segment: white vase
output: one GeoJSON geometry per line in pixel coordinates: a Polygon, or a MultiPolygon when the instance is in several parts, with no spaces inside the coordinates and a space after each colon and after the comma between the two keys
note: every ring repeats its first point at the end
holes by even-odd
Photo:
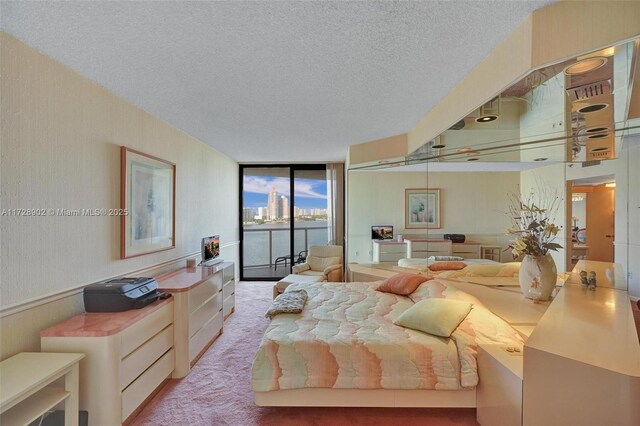
{"type": "Polygon", "coordinates": [[[555,287],[557,279],[557,269],[554,260],[548,252],[545,256],[537,256],[527,255],[523,258],[519,272],[519,281],[522,292],[525,297],[544,301],[549,299],[555,287]]]}

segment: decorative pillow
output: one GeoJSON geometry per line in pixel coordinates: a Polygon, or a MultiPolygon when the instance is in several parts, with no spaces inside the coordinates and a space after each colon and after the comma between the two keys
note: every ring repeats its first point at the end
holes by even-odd
{"type": "Polygon", "coordinates": [[[462,271],[467,276],[496,277],[511,277],[518,276],[520,266],[520,262],[510,262],[512,263],[484,265],[480,264],[476,265],[470,265],[462,271]]]}
{"type": "Polygon", "coordinates": [[[328,267],[340,263],[340,257],[325,257],[307,256],[306,262],[312,270],[319,271],[324,271],[328,267]]]}
{"type": "Polygon", "coordinates": [[[464,260],[464,258],[459,256],[448,256],[440,255],[438,256],[430,256],[426,259],[428,260],[435,261],[460,261],[464,260]]]}
{"type": "Polygon", "coordinates": [[[459,270],[463,269],[468,266],[463,262],[459,261],[446,261],[442,262],[437,262],[429,266],[429,269],[432,271],[459,270]]]}
{"type": "Polygon", "coordinates": [[[301,313],[308,298],[308,293],[304,290],[292,290],[279,295],[273,301],[270,307],[264,317],[271,319],[276,315],[283,313],[301,313]]]}
{"type": "Polygon", "coordinates": [[[376,289],[378,291],[396,294],[406,296],[414,292],[420,284],[433,278],[422,275],[405,273],[400,273],[383,281],[376,289]]]}
{"type": "Polygon", "coordinates": [[[420,301],[400,315],[394,322],[397,325],[413,329],[437,336],[448,338],[469,313],[472,307],[471,303],[461,301],[444,299],[426,299],[420,301]]]}

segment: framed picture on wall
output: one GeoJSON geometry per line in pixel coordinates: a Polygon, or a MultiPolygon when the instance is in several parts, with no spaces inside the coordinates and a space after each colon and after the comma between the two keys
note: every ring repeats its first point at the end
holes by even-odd
{"type": "Polygon", "coordinates": [[[405,189],[405,229],[412,229],[441,228],[440,201],[440,190],[424,188],[417,189],[405,189]]]}
{"type": "Polygon", "coordinates": [[[169,249],[175,248],[175,182],[176,165],[167,161],[123,146],[121,146],[121,205],[124,213],[121,217],[121,258],[128,258],[169,249]]]}

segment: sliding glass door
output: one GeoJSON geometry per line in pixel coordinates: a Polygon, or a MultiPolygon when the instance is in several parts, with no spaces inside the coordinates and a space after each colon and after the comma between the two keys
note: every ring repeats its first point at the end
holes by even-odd
{"type": "Polygon", "coordinates": [[[326,245],[328,240],[327,223],[327,207],[326,170],[324,165],[240,165],[241,227],[241,280],[278,280],[291,273],[292,264],[303,262],[310,245],[326,245]]]}

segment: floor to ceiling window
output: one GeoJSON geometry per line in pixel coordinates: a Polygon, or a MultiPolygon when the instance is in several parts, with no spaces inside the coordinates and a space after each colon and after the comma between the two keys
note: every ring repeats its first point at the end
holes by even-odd
{"type": "Polygon", "coordinates": [[[326,245],[329,238],[327,220],[327,192],[326,169],[325,165],[240,165],[241,227],[241,280],[277,280],[290,274],[292,264],[304,262],[309,245],[326,245]]]}

